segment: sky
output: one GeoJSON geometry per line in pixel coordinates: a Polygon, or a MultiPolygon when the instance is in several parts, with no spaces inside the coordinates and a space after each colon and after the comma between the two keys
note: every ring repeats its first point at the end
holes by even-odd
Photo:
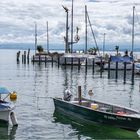
{"type": "MultiPolygon", "coordinates": [[[[35,21],[37,24],[38,44],[42,44],[46,42],[46,23],[48,20],[49,26],[49,41],[51,45],[51,43],[60,44],[64,44],[66,14],[62,6],[62,5],[66,6],[69,10],[69,39],[70,37],[70,31],[71,23],[70,25],[71,17],[71,0],[0,0],[0,7],[1,10],[0,15],[0,43],[34,43],[34,35],[35,21]]],[[[85,5],[87,5],[87,9],[94,33],[98,44],[101,45],[103,44],[104,34],[105,32],[105,44],[107,45],[111,44],[113,46],[119,45],[119,46],[123,45],[127,45],[131,46],[132,38],[132,24],[133,10],[133,6],[135,6],[135,43],[136,45],[140,44],[140,0],[74,0],[74,37],[75,35],[77,25],[80,29],[79,32],[80,40],[77,44],[84,44],[85,40],[85,14],[84,16],[85,9],[85,5]]],[[[94,41],[89,25],[88,26],[88,43],[94,45],[94,41]]]]}

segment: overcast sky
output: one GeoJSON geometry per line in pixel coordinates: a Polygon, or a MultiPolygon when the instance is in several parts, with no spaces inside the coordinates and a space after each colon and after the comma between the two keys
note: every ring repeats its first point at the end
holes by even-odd
{"type": "MultiPolygon", "coordinates": [[[[50,22],[49,23],[49,29],[50,43],[64,43],[65,29],[66,14],[62,6],[62,5],[66,6],[69,10],[69,18],[71,15],[71,0],[1,0],[0,3],[0,43],[16,42],[20,43],[27,43],[29,42],[34,43],[34,22],[38,23],[37,24],[38,30],[38,43],[42,43],[46,41],[46,21],[50,22]]],[[[84,15],[84,8],[86,4],[87,6],[89,15],[95,35],[97,39],[97,43],[102,44],[103,40],[103,34],[106,33],[106,44],[110,43],[114,45],[127,44],[131,44],[132,20],[132,12],[134,4],[136,8],[135,13],[135,44],[140,43],[140,0],[74,0],[74,30],[77,25],[80,29],[79,34],[81,39],[80,39],[79,43],[84,43],[85,30],[84,15]]],[[[95,43],[91,34],[90,28],[88,28],[88,39],[89,43],[95,43]]]]}

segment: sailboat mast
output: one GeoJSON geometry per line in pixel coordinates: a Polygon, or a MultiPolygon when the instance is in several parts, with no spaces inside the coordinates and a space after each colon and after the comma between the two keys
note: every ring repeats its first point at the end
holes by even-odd
{"type": "Polygon", "coordinates": [[[47,52],[49,52],[49,40],[48,27],[48,21],[46,22],[47,28],[47,52]]]}
{"type": "Polygon", "coordinates": [[[87,6],[85,4],[85,53],[87,53],[87,6]]]}
{"type": "Polygon", "coordinates": [[[73,51],[73,0],[72,1],[72,5],[71,18],[71,54],[73,51]]]}
{"type": "Polygon", "coordinates": [[[36,55],[37,45],[37,23],[35,21],[35,53],[36,55]]]}
{"type": "Polygon", "coordinates": [[[134,25],[135,19],[134,14],[135,6],[133,6],[133,17],[132,30],[132,56],[133,58],[133,54],[134,44],[134,25]]]}

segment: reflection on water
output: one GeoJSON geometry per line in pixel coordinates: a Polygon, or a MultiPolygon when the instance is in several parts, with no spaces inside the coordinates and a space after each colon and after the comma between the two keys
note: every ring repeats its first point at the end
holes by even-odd
{"type": "Polygon", "coordinates": [[[65,115],[60,113],[59,111],[55,110],[53,115],[54,119],[54,123],[58,123],[59,124],[58,127],[60,127],[63,123],[64,127],[67,125],[71,125],[72,129],[74,130],[73,134],[76,135],[77,135],[77,139],[80,140],[84,138],[89,140],[90,139],[138,139],[138,136],[136,132],[126,130],[109,126],[102,125],[100,124],[96,124],[92,125],[82,122],[81,121],[76,119],[69,116],[69,117],[65,115]]]}
{"type": "Polygon", "coordinates": [[[18,126],[6,126],[2,125],[4,126],[0,126],[0,140],[15,140],[16,133],[17,127],[18,126]]]}
{"type": "MultiPolygon", "coordinates": [[[[136,109],[139,109],[140,105],[140,97],[139,86],[140,76],[135,78],[135,85],[131,86],[131,71],[127,73],[127,79],[126,84],[123,84],[123,72],[118,72],[118,80],[115,80],[115,72],[111,72],[111,78],[109,79],[107,78],[108,72],[104,71],[102,74],[99,70],[99,67],[95,67],[94,74],[92,67],[88,67],[85,73],[85,67],[81,66],[79,70],[77,66],[70,67],[58,66],[55,62],[52,67],[52,63],[43,64],[45,63],[40,64],[36,63],[22,64],[22,60],[18,65],[16,62],[16,54],[18,50],[0,50],[0,85],[6,87],[11,91],[17,91],[17,99],[15,111],[19,126],[18,127],[17,131],[13,131],[12,128],[0,127],[0,140],[6,139],[23,140],[31,139],[34,140],[64,140],[68,139],[71,140],[75,140],[79,139],[83,140],[98,138],[129,138],[135,138],[135,133],[126,132],[122,134],[120,130],[112,129],[105,128],[102,126],[95,125],[92,129],[88,126],[82,125],[77,125],[77,123],[73,123],[65,118],[59,120],[59,115],[55,116],[55,121],[53,122],[54,118],[53,117],[54,107],[53,100],[46,97],[63,97],[65,89],[69,88],[74,97],[77,96],[78,86],[80,85],[82,88],[82,95],[87,98],[89,98],[88,92],[91,88],[94,94],[92,98],[99,100],[129,107],[136,109]]],[[[20,53],[23,54],[23,51],[20,53]]]]}

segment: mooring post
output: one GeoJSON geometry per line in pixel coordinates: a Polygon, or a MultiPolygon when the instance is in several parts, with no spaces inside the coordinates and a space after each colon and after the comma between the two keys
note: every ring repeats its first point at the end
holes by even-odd
{"type": "Polygon", "coordinates": [[[108,64],[108,79],[110,79],[110,63],[111,59],[109,57],[108,64]]]}
{"type": "Polygon", "coordinates": [[[58,54],[58,69],[60,64],[60,58],[58,54]]]}
{"type": "Polygon", "coordinates": [[[47,56],[45,54],[45,65],[47,62],[47,56]]]}
{"type": "Polygon", "coordinates": [[[82,86],[78,86],[78,95],[79,105],[81,105],[82,100],[81,87],[82,86]]]}
{"type": "Polygon", "coordinates": [[[34,56],[35,57],[33,54],[33,58],[32,61],[34,65],[34,58],[35,60],[34,56]]]}
{"type": "Polygon", "coordinates": [[[30,49],[28,49],[27,57],[27,61],[29,65],[29,61],[30,49]]]}
{"type": "Polygon", "coordinates": [[[18,51],[17,54],[17,62],[19,62],[20,55],[20,51],[18,51]]]}
{"type": "Polygon", "coordinates": [[[126,62],[124,62],[124,85],[126,82],[126,62]]]}
{"type": "Polygon", "coordinates": [[[24,55],[22,53],[22,63],[24,63],[24,55]]]}
{"type": "Polygon", "coordinates": [[[132,66],[132,85],[134,85],[134,77],[135,67],[135,63],[133,61],[132,66]]]}
{"type": "Polygon", "coordinates": [[[53,66],[53,55],[52,57],[52,68],[53,66]]]}
{"type": "Polygon", "coordinates": [[[103,67],[102,58],[101,56],[100,67],[100,77],[102,78],[103,67]]]}
{"type": "Polygon", "coordinates": [[[93,74],[94,72],[95,66],[95,62],[93,57],[92,66],[93,74]]]}
{"type": "Polygon", "coordinates": [[[26,51],[24,51],[24,63],[26,63],[26,51]]]}
{"type": "Polygon", "coordinates": [[[116,77],[115,77],[117,81],[118,77],[118,62],[116,62],[116,77]]]}
{"type": "Polygon", "coordinates": [[[41,62],[41,55],[39,53],[39,65],[41,62]]]}
{"type": "Polygon", "coordinates": [[[78,72],[80,69],[80,58],[77,58],[78,64],[78,72]]]}
{"type": "Polygon", "coordinates": [[[85,71],[87,74],[87,57],[86,60],[85,67],[85,71]]]}
{"type": "Polygon", "coordinates": [[[73,69],[73,57],[71,57],[71,69],[73,69]]]}
{"type": "Polygon", "coordinates": [[[64,62],[65,60],[64,64],[66,65],[67,64],[67,60],[65,56],[65,58],[64,62]]]}

